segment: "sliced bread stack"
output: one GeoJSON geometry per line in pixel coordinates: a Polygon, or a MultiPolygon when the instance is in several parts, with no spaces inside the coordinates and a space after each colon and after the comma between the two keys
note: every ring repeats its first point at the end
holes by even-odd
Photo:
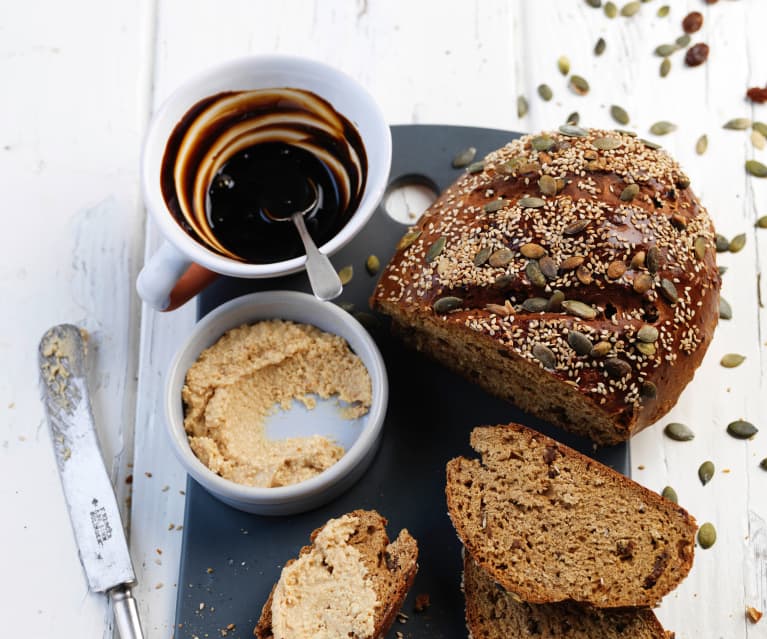
{"type": "Polygon", "coordinates": [[[474,639],[538,634],[543,637],[561,636],[566,628],[572,637],[665,637],[650,608],[682,581],[692,566],[696,526],[694,520],[684,509],[601,464],[549,438],[517,424],[512,425],[474,428],[470,443],[482,460],[459,457],[448,462],[446,492],[449,515],[466,550],[465,581],[467,623],[474,639]]]}

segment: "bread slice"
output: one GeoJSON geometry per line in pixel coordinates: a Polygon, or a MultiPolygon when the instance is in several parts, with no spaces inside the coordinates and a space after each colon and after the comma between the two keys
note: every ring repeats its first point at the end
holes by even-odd
{"type": "Polygon", "coordinates": [[[381,636],[389,629],[407,594],[417,571],[418,544],[406,529],[402,530],[395,541],[390,543],[385,528],[387,520],[375,511],[356,510],[341,517],[331,520],[311,534],[312,545],[303,547],[298,558],[287,562],[263,609],[254,634],[260,639],[307,639],[311,637],[371,639],[381,636]]]}
{"type": "Polygon", "coordinates": [[[471,445],[482,457],[482,461],[460,457],[448,462],[446,492],[449,515],[470,556],[499,584],[528,603],[549,603],[570,600],[602,607],[652,606],[681,582],[692,566],[696,527],[694,519],[682,508],[603,465],[543,435],[519,425],[474,428],[471,434],[471,445]]]}
{"type": "Polygon", "coordinates": [[[465,553],[463,582],[466,602],[466,623],[472,639],[512,639],[518,637],[534,636],[538,639],[551,639],[565,637],[572,639],[666,639],[667,635],[653,612],[647,608],[601,609],[572,602],[549,604],[531,604],[520,601],[502,589],[465,553]]]}

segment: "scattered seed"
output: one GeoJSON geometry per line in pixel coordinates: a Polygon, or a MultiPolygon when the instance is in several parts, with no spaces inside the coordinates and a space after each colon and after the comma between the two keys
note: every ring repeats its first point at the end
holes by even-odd
{"type": "Polygon", "coordinates": [[[763,178],[767,177],[767,166],[760,162],[756,160],[751,159],[746,161],[746,171],[750,174],[755,177],[763,178]]]}
{"type": "Polygon", "coordinates": [[[567,341],[570,346],[578,355],[583,356],[589,355],[593,349],[593,345],[590,339],[584,334],[578,331],[570,330],[567,336],[567,341]]]}
{"type": "Polygon", "coordinates": [[[696,256],[700,261],[704,260],[707,249],[708,244],[706,238],[703,236],[697,236],[694,241],[694,246],[693,246],[696,256]]]}
{"type": "Polygon", "coordinates": [[[596,358],[600,358],[604,357],[609,354],[612,349],[612,345],[606,341],[601,341],[595,345],[590,353],[590,356],[596,358]]]}
{"type": "Polygon", "coordinates": [[[728,320],[732,319],[732,310],[730,304],[724,298],[720,297],[719,306],[719,315],[720,319],[728,320]]]}
{"type": "Polygon", "coordinates": [[[555,290],[551,297],[549,299],[545,310],[549,312],[560,312],[561,310],[562,302],[564,301],[565,297],[564,293],[560,290],[555,290]]]}
{"type": "Polygon", "coordinates": [[[524,96],[520,95],[517,99],[517,112],[519,118],[522,118],[527,114],[528,110],[528,104],[527,100],[524,96]]]}
{"type": "Polygon", "coordinates": [[[656,353],[656,348],[655,344],[642,342],[637,342],[634,347],[642,354],[648,357],[653,357],[656,353]]]}
{"type": "Polygon", "coordinates": [[[539,95],[543,100],[547,102],[551,100],[553,96],[553,92],[551,88],[546,84],[540,84],[537,89],[539,95]]]}
{"type": "Polygon", "coordinates": [[[577,112],[573,112],[567,117],[566,122],[566,124],[574,126],[578,125],[580,118],[579,113],[577,112]]]}
{"type": "Polygon", "coordinates": [[[728,353],[723,356],[720,361],[721,366],[728,368],[733,368],[737,367],[745,361],[746,357],[743,355],[732,353],[728,353]]]}
{"type": "Polygon", "coordinates": [[[565,56],[560,56],[557,61],[557,65],[559,72],[564,76],[568,76],[570,69],[570,63],[569,59],[565,56]]]}
{"type": "Polygon", "coordinates": [[[681,423],[674,422],[667,424],[663,431],[666,436],[675,441],[683,442],[686,441],[691,441],[695,436],[694,432],[689,427],[681,423]]]}
{"type": "Polygon", "coordinates": [[[706,134],[702,134],[698,139],[696,143],[695,150],[698,155],[702,155],[706,152],[708,145],[708,139],[706,134]]]}
{"type": "Polygon", "coordinates": [[[714,545],[716,541],[716,531],[712,523],[706,522],[699,528],[697,537],[699,545],[704,549],[708,549],[714,545]]]}
{"type": "Polygon", "coordinates": [[[525,197],[518,200],[518,205],[525,208],[540,208],[544,206],[545,202],[543,199],[535,197],[525,197]]]}
{"type": "Polygon", "coordinates": [[[762,134],[767,139],[767,124],[759,121],[754,121],[752,124],[752,129],[762,134]]]}
{"type": "Polygon", "coordinates": [[[562,261],[560,265],[560,270],[565,271],[570,271],[575,269],[582,265],[585,260],[584,256],[577,255],[569,257],[562,261]]]}
{"type": "Polygon", "coordinates": [[[452,163],[452,168],[462,168],[467,166],[473,161],[475,157],[477,152],[476,148],[472,147],[468,147],[454,156],[452,163]]]}
{"type": "Polygon", "coordinates": [[[593,277],[591,271],[586,266],[582,265],[576,269],[576,277],[581,284],[586,285],[590,285],[593,281],[593,277]]]}
{"type": "Polygon", "coordinates": [[[625,377],[631,373],[631,366],[626,362],[618,358],[613,357],[605,360],[604,364],[605,370],[609,377],[618,380],[625,377]]]}
{"type": "Polygon", "coordinates": [[[625,262],[619,260],[615,260],[609,264],[606,272],[608,279],[615,280],[619,279],[625,272],[627,268],[625,262]]]}
{"type": "Polygon", "coordinates": [[[473,264],[478,267],[486,263],[493,251],[490,247],[483,247],[476,253],[473,260],[473,264]]]}
{"type": "Polygon", "coordinates": [[[666,57],[662,60],[659,71],[660,77],[666,77],[671,69],[671,62],[670,58],[666,57]]]}
{"type": "Polygon", "coordinates": [[[662,148],[660,144],[641,138],[638,140],[643,143],[646,147],[655,150],[657,150],[662,148]]]}
{"type": "Polygon", "coordinates": [[[759,217],[755,224],[756,227],[764,229],[767,228],[767,215],[766,215],[759,217]]]}
{"type": "Polygon", "coordinates": [[[441,235],[438,239],[433,242],[429,248],[426,253],[425,259],[427,263],[431,263],[441,253],[445,246],[447,237],[441,235]]]}
{"type": "Polygon", "coordinates": [[[689,34],[684,34],[678,37],[675,41],[678,47],[684,48],[690,45],[691,39],[689,34]]]}
{"type": "Polygon", "coordinates": [[[489,256],[488,261],[491,266],[497,268],[506,266],[513,260],[513,252],[507,248],[503,248],[495,251],[489,256]]]}
{"type": "Polygon", "coordinates": [[[664,5],[659,8],[657,12],[657,16],[661,18],[665,17],[669,15],[670,9],[669,5],[664,5]]]}
{"type": "Polygon", "coordinates": [[[728,268],[727,266],[718,266],[717,269],[720,276],[722,276],[727,272],[728,268]]]}
{"type": "Polygon", "coordinates": [[[566,300],[561,303],[566,312],[582,319],[591,320],[596,318],[597,314],[597,310],[591,306],[582,302],[575,300],[566,300]]]}
{"type": "Polygon", "coordinates": [[[520,247],[520,253],[525,257],[529,259],[539,259],[545,255],[546,255],[546,251],[543,247],[538,244],[534,243],[526,243],[520,247]]]}
{"type": "Polygon", "coordinates": [[[702,27],[703,21],[703,15],[697,11],[692,11],[682,21],[682,25],[683,31],[687,34],[695,33],[702,27]]]}
{"type": "Polygon", "coordinates": [[[539,259],[538,264],[541,271],[547,279],[552,280],[557,278],[558,274],[558,267],[554,261],[550,256],[547,255],[539,259]]]}
{"type": "Polygon", "coordinates": [[[503,274],[494,281],[493,285],[496,289],[500,289],[502,290],[508,288],[514,281],[514,276],[507,274],[503,274]]]}
{"type": "Polygon", "coordinates": [[[585,137],[589,134],[586,130],[573,124],[567,124],[559,126],[559,131],[564,135],[572,137],[585,137]]]}
{"type": "Polygon", "coordinates": [[[750,422],[742,420],[736,420],[727,425],[727,432],[733,437],[739,439],[749,439],[758,433],[758,429],[750,422]]]}
{"type": "Polygon", "coordinates": [[[588,94],[590,87],[588,82],[582,76],[576,75],[571,75],[569,85],[572,91],[577,94],[583,96],[588,94]]]}
{"type": "Polygon", "coordinates": [[[376,255],[372,254],[366,259],[366,268],[369,274],[373,275],[377,274],[380,269],[380,260],[376,255]]]}
{"type": "Polygon", "coordinates": [[[640,387],[640,395],[645,398],[652,399],[657,397],[657,386],[653,383],[649,381],[645,380],[640,387]]]}
{"type": "Polygon", "coordinates": [[[701,482],[704,486],[714,477],[715,471],[715,467],[712,461],[706,461],[701,464],[698,470],[698,475],[701,482]]]}
{"type": "Polygon", "coordinates": [[[612,105],[610,108],[610,112],[613,119],[620,124],[625,126],[629,124],[630,120],[629,116],[626,110],[621,107],[617,105],[612,105]]]}
{"type": "Polygon", "coordinates": [[[596,43],[594,49],[594,54],[597,56],[601,56],[604,52],[606,48],[606,41],[601,36],[596,43]]]}
{"type": "Polygon", "coordinates": [[[730,242],[724,235],[717,233],[715,236],[715,248],[717,253],[727,252],[729,249],[730,242]]]}
{"type": "Polygon", "coordinates": [[[604,10],[606,17],[612,19],[616,17],[618,13],[617,7],[614,2],[610,1],[605,3],[604,10]]]}
{"type": "Polygon", "coordinates": [[[674,212],[671,217],[671,225],[678,229],[682,230],[686,228],[688,222],[686,217],[682,214],[678,212],[674,212]]]}
{"type": "Polygon", "coordinates": [[[678,126],[668,121],[659,121],[650,126],[650,132],[655,135],[665,135],[676,130],[678,126]]]}
{"type": "Polygon", "coordinates": [[[741,233],[732,238],[728,246],[728,250],[733,253],[736,253],[742,250],[746,243],[746,235],[743,233],[741,233]]]}
{"type": "Polygon", "coordinates": [[[525,273],[530,283],[537,287],[544,288],[546,285],[546,278],[542,272],[537,261],[532,260],[527,263],[525,269],[525,273]]]}
{"type": "Polygon", "coordinates": [[[653,246],[648,249],[646,259],[646,265],[648,270],[651,274],[655,274],[658,271],[660,259],[660,254],[659,250],[657,246],[653,246]]]}
{"type": "Polygon", "coordinates": [[[483,206],[484,212],[489,213],[496,212],[502,209],[508,204],[508,200],[500,198],[487,203],[483,206]]]}
{"type": "Polygon", "coordinates": [[[479,173],[483,171],[485,167],[485,164],[483,160],[479,160],[468,165],[466,169],[468,173],[473,174],[479,173]]]}
{"type": "Polygon", "coordinates": [[[661,57],[666,58],[674,53],[678,50],[678,46],[675,44],[663,44],[656,47],[654,51],[655,55],[661,57]]]}
{"type": "Polygon", "coordinates": [[[761,469],[767,471],[767,457],[763,458],[765,459],[762,459],[759,465],[761,469]]]}
{"type": "Polygon", "coordinates": [[[532,355],[541,362],[546,369],[554,369],[556,366],[556,357],[552,350],[543,344],[537,343],[532,348],[532,355]]]}
{"type": "Polygon", "coordinates": [[[755,148],[759,150],[763,150],[767,144],[767,138],[761,133],[755,129],[751,131],[750,138],[752,145],[755,148]]]}
{"type": "Polygon", "coordinates": [[[638,13],[641,7],[641,2],[636,0],[631,2],[626,3],[621,9],[621,15],[625,17],[631,17],[638,13]]]}
{"type": "Polygon", "coordinates": [[[563,231],[564,234],[570,236],[578,234],[582,231],[590,224],[590,220],[586,219],[582,219],[568,225],[563,231]]]}
{"type": "Polygon", "coordinates": [[[586,2],[590,7],[594,8],[598,8],[602,7],[601,0],[586,0],[586,2]]]}
{"type": "Polygon", "coordinates": [[[540,190],[542,194],[550,196],[555,196],[558,190],[557,183],[556,179],[548,175],[543,175],[538,181],[538,185],[540,190]]]}
{"type": "Polygon", "coordinates": [[[701,65],[707,60],[709,53],[709,47],[704,43],[698,43],[688,49],[685,58],[685,62],[687,66],[694,67],[701,65]]]}
{"type": "Polygon", "coordinates": [[[659,336],[658,329],[651,325],[643,325],[637,333],[637,338],[641,341],[647,343],[652,343],[656,342],[659,336]]]}
{"type": "Polygon", "coordinates": [[[676,491],[670,486],[666,486],[663,490],[661,494],[664,498],[678,505],[678,497],[676,491]]]}
{"type": "Polygon", "coordinates": [[[348,284],[352,279],[354,274],[352,265],[347,265],[342,268],[338,271],[338,275],[342,285],[348,284]]]}
{"type": "Polygon", "coordinates": [[[397,250],[403,250],[407,248],[413,244],[418,238],[421,234],[420,230],[407,232],[399,241],[396,247],[397,250]]]}
{"type": "Polygon", "coordinates": [[[661,287],[660,291],[663,297],[672,305],[676,304],[678,301],[678,293],[676,287],[672,281],[664,278],[661,281],[661,287]]]}
{"type": "Polygon", "coordinates": [[[541,312],[545,311],[548,305],[548,300],[544,298],[538,297],[533,297],[525,300],[521,305],[523,310],[528,312],[535,313],[541,312]]]}
{"type": "Polygon", "coordinates": [[[437,313],[443,314],[458,309],[463,304],[463,299],[455,296],[446,296],[435,301],[433,305],[433,310],[437,313]]]}
{"type": "Polygon", "coordinates": [[[744,130],[748,129],[751,125],[751,120],[747,118],[741,118],[735,118],[728,121],[723,125],[723,129],[734,130],[744,130]]]}
{"type": "Polygon", "coordinates": [[[350,302],[338,302],[338,305],[340,308],[348,313],[352,313],[355,309],[355,307],[354,303],[350,302]]]}
{"type": "Polygon", "coordinates": [[[547,151],[554,146],[555,142],[553,138],[543,135],[534,137],[531,141],[531,147],[538,151],[547,151]]]}
{"type": "Polygon", "coordinates": [[[375,331],[382,328],[380,319],[371,313],[364,311],[354,311],[352,315],[367,331],[375,331]]]}
{"type": "Polygon", "coordinates": [[[599,150],[613,150],[620,147],[623,143],[619,138],[613,137],[600,137],[593,141],[592,145],[599,150]]]}
{"type": "Polygon", "coordinates": [[[634,183],[635,184],[630,184],[623,189],[620,196],[620,200],[627,202],[631,201],[638,195],[640,188],[638,184],[634,183]]]}

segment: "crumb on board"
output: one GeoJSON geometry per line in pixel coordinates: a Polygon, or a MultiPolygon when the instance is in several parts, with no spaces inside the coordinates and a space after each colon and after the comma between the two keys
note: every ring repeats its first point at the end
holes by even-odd
{"type": "Polygon", "coordinates": [[[147,478],[152,478],[153,476],[153,474],[151,472],[147,471],[144,473],[147,478]]]}
{"type": "Polygon", "coordinates": [[[746,606],[746,615],[750,622],[754,624],[758,623],[762,617],[763,613],[757,609],[751,606],[746,606]]]}
{"type": "Polygon", "coordinates": [[[430,595],[427,593],[418,593],[415,599],[414,611],[418,613],[425,611],[431,605],[430,600],[430,595]]]}

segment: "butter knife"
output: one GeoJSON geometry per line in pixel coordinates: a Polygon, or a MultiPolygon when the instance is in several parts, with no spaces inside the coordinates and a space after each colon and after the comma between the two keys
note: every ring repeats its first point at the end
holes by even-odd
{"type": "Polygon", "coordinates": [[[122,639],[143,639],[136,602],[130,588],[136,581],[114,491],[103,461],[95,429],[86,380],[86,353],[83,332],[74,325],[63,324],[49,329],[42,338],[39,347],[39,365],[42,393],[59,473],[81,562],[91,591],[108,593],[113,605],[116,625],[122,639]]]}

